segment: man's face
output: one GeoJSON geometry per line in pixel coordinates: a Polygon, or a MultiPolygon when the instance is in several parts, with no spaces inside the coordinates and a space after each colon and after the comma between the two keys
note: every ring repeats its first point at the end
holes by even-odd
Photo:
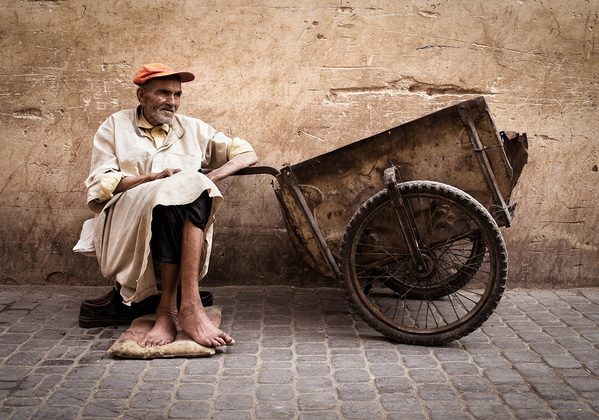
{"type": "Polygon", "coordinates": [[[180,104],[181,90],[181,84],[178,78],[171,78],[165,77],[151,79],[137,90],[137,97],[143,109],[144,116],[149,123],[153,125],[168,124],[172,123],[176,112],[180,104]]]}

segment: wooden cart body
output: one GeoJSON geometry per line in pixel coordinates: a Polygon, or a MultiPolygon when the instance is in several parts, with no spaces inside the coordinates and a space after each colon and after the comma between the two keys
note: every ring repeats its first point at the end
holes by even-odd
{"type": "Polygon", "coordinates": [[[526,135],[508,134],[497,130],[489,109],[482,96],[441,110],[324,154],[282,169],[276,177],[275,191],[281,206],[292,243],[303,260],[311,267],[324,276],[338,277],[337,263],[340,245],[348,222],[363,202],[384,188],[383,171],[393,165],[400,167],[402,181],[425,180],[441,182],[458,188],[469,194],[488,209],[499,226],[510,227],[513,210],[510,200],[511,193],[526,161],[526,135]]]}

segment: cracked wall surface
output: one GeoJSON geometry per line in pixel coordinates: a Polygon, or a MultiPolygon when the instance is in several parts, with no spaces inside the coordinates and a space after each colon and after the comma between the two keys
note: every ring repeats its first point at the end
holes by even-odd
{"type": "MultiPolygon", "coordinates": [[[[597,106],[599,61],[597,51],[599,4],[595,0],[407,1],[321,0],[243,1],[108,0],[100,2],[77,0],[5,0],[0,11],[0,44],[4,59],[0,61],[0,123],[2,129],[0,163],[0,283],[31,283],[108,284],[101,277],[95,260],[72,253],[83,221],[92,215],[86,206],[83,182],[88,172],[93,133],[112,112],[136,106],[133,75],[144,63],[158,61],[196,73],[197,81],[185,85],[180,113],[198,117],[232,135],[248,138],[256,148],[262,164],[277,167],[296,163],[473,97],[484,95],[499,129],[528,133],[530,156],[512,200],[519,203],[513,227],[503,230],[510,258],[509,282],[511,286],[598,285],[599,159],[597,106]]],[[[227,200],[219,215],[209,284],[276,284],[317,285],[329,283],[303,266],[291,246],[268,176],[229,179],[220,184],[227,200]]]]}

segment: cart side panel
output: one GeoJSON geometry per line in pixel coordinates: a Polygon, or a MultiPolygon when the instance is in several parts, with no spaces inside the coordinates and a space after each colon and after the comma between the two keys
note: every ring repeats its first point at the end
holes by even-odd
{"type": "MultiPolygon", "coordinates": [[[[333,274],[328,266],[321,253],[314,237],[301,211],[295,202],[287,183],[279,182],[274,186],[275,194],[279,202],[288,233],[293,246],[304,263],[320,274],[326,277],[333,277],[333,274]]],[[[312,212],[318,201],[308,200],[312,212]]],[[[305,196],[308,195],[303,191],[305,196]]]]}

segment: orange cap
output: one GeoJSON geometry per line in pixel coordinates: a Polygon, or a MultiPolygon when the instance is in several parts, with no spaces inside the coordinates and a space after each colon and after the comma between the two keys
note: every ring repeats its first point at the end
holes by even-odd
{"type": "Polygon", "coordinates": [[[151,78],[162,77],[177,75],[181,82],[189,82],[195,79],[195,77],[192,73],[188,72],[178,72],[163,64],[159,63],[150,63],[142,67],[136,74],[133,80],[134,83],[138,85],[142,85],[151,78]]]}

